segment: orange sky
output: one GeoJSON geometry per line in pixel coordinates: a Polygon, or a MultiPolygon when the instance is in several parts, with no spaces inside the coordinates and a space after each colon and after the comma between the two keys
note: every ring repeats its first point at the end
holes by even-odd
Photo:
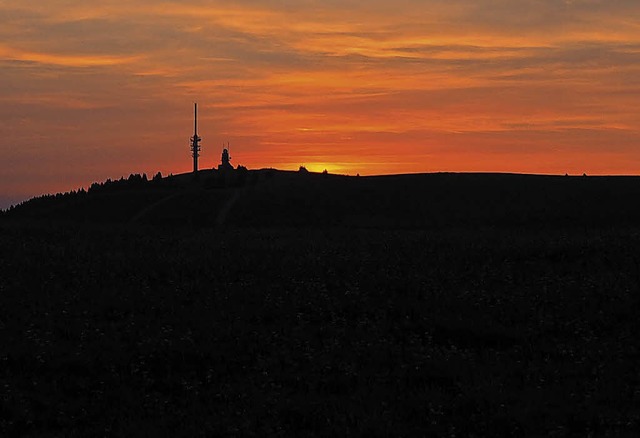
{"type": "Polygon", "coordinates": [[[204,1],[113,0],[97,2],[0,0],[0,208],[33,195],[89,186],[91,182],[136,173],[181,173],[191,169],[188,140],[192,132],[192,102],[199,102],[202,145],[201,168],[218,164],[222,142],[230,142],[233,162],[250,168],[271,167],[293,169],[304,163],[310,170],[367,174],[446,171],[491,171],[565,174],[640,174],[640,3],[636,0],[356,0],[204,1]]]}

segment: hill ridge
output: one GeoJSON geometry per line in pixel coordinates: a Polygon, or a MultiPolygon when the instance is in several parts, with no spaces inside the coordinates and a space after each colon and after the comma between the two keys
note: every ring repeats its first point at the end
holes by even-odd
{"type": "Polygon", "coordinates": [[[160,226],[178,226],[217,227],[222,225],[246,227],[301,226],[394,227],[411,228],[493,226],[536,226],[536,222],[564,226],[575,226],[581,224],[607,226],[633,225],[640,222],[640,208],[632,201],[640,195],[640,177],[623,176],[573,177],[550,175],[495,173],[460,173],[448,172],[387,175],[355,176],[261,169],[241,172],[202,171],[196,178],[190,173],[149,180],[131,175],[130,179],[93,184],[87,192],[83,190],[31,199],[2,213],[5,219],[67,223],[103,223],[160,226]]]}

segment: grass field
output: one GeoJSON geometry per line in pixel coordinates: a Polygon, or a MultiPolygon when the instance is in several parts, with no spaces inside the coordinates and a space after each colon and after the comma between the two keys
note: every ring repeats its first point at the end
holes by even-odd
{"type": "Polygon", "coordinates": [[[36,436],[155,435],[166,436],[608,436],[633,435],[640,427],[640,319],[640,230],[635,203],[621,201],[637,191],[635,179],[622,180],[453,175],[348,179],[278,174],[244,187],[152,194],[145,203],[126,202],[126,214],[116,210],[110,221],[88,220],[105,204],[92,199],[94,207],[72,207],[78,216],[62,224],[60,216],[32,223],[35,214],[12,212],[0,221],[0,436],[36,436]],[[225,221],[218,221],[220,209],[226,208],[225,221]]]}

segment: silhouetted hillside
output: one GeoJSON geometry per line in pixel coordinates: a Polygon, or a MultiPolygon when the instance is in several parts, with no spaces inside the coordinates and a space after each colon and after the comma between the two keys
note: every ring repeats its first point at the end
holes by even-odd
{"type": "Polygon", "coordinates": [[[188,174],[150,181],[134,178],[92,186],[88,191],[33,199],[5,213],[7,219],[81,223],[127,223],[143,225],[216,227],[221,225],[243,227],[333,227],[340,226],[362,228],[520,227],[626,226],[640,223],[640,205],[634,201],[640,194],[640,177],[568,177],[498,174],[425,174],[361,177],[278,171],[268,169],[227,174],[213,171],[202,171],[197,180],[188,174]]]}
{"type": "Polygon", "coordinates": [[[436,174],[358,177],[263,170],[234,172],[202,172],[196,181],[188,174],[148,181],[142,175],[94,185],[88,190],[33,199],[3,214],[0,228],[0,328],[2,343],[0,383],[0,436],[637,436],[640,357],[636,340],[640,327],[640,178],[598,178],[481,174],[436,174]]]}

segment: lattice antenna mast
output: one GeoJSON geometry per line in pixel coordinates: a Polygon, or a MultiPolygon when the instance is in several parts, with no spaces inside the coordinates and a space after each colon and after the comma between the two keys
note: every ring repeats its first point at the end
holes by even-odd
{"type": "Polygon", "coordinates": [[[201,138],[197,133],[197,103],[194,103],[194,135],[190,138],[191,144],[191,151],[193,159],[193,172],[196,173],[198,172],[198,158],[200,154],[201,148],[200,144],[201,138]]]}

